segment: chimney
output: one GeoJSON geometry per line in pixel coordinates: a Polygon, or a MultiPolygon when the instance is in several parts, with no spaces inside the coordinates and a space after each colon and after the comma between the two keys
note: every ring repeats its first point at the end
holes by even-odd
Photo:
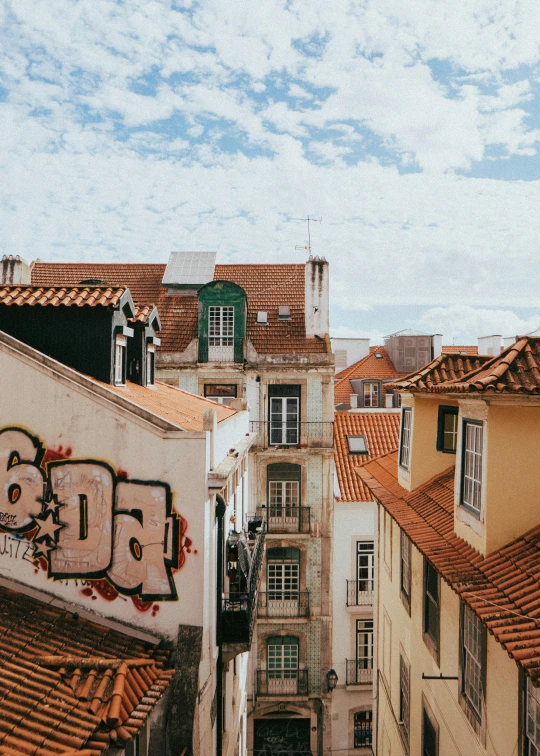
{"type": "Polygon", "coordinates": [[[351,410],[352,409],[357,409],[358,407],[358,398],[357,394],[351,394],[349,398],[349,402],[351,410]]]}
{"type": "Polygon", "coordinates": [[[442,334],[434,334],[432,337],[432,358],[434,359],[441,355],[442,351],[442,334]]]}
{"type": "Polygon", "coordinates": [[[0,284],[4,285],[19,284],[23,284],[27,285],[31,284],[31,270],[25,260],[18,256],[4,255],[1,262],[0,284]]]}
{"type": "Polygon", "coordinates": [[[305,266],[305,314],[306,336],[324,336],[329,334],[329,265],[324,257],[310,256],[305,266]]]}
{"type": "Polygon", "coordinates": [[[503,340],[503,349],[507,348],[516,342],[516,338],[514,337],[504,337],[503,340]]]}
{"type": "Polygon", "coordinates": [[[495,356],[500,354],[502,337],[501,335],[490,335],[492,336],[480,337],[478,339],[478,351],[480,355],[484,355],[495,356]]]}

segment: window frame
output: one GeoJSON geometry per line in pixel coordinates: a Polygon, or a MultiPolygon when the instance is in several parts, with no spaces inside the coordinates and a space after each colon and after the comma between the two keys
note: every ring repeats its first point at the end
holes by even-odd
{"type": "Polygon", "coordinates": [[[369,455],[369,451],[365,434],[364,435],[360,434],[356,435],[352,434],[347,434],[347,445],[349,454],[355,456],[369,455]],[[361,438],[364,442],[364,450],[352,450],[350,440],[356,440],[361,438]]]}
{"type": "Polygon", "coordinates": [[[409,406],[403,406],[401,414],[400,439],[399,456],[399,466],[408,471],[410,470],[411,447],[412,433],[413,408],[409,406]],[[405,417],[408,416],[408,426],[405,425],[405,417]],[[404,445],[404,441],[407,432],[407,446],[404,445]],[[404,454],[405,448],[408,453],[404,454]]]}
{"type": "Polygon", "coordinates": [[[268,446],[298,446],[301,442],[301,408],[301,384],[269,384],[268,389],[267,403],[268,411],[268,446]],[[296,419],[289,420],[289,402],[294,403],[296,407],[295,411],[296,419]],[[279,412],[273,409],[277,401],[281,401],[281,407],[279,412]],[[273,415],[281,415],[281,420],[274,420],[273,415]],[[274,440],[279,436],[280,441],[274,440]]]}
{"type": "Polygon", "coordinates": [[[363,381],[362,386],[362,403],[364,408],[380,408],[381,404],[382,387],[380,381],[363,381]],[[368,393],[368,397],[366,397],[366,389],[368,393]],[[376,403],[373,403],[374,399],[376,403]]]}
{"type": "Polygon", "coordinates": [[[374,622],[372,618],[370,619],[357,619],[355,625],[356,634],[355,637],[355,656],[357,669],[373,669],[374,663],[374,622]],[[367,654],[360,654],[360,645],[359,640],[363,635],[367,640],[362,644],[367,650],[367,654]],[[360,662],[363,665],[360,667],[360,662]]]}
{"type": "Polygon", "coordinates": [[[234,347],[235,309],[234,305],[208,305],[208,347],[234,347]],[[213,315],[218,314],[217,320],[213,315]]]}
{"type": "Polygon", "coordinates": [[[441,598],[441,586],[440,575],[433,565],[428,559],[424,557],[423,584],[423,639],[438,664],[439,660],[440,636],[441,598]],[[430,571],[435,572],[437,583],[437,597],[436,599],[429,593],[428,586],[430,571]],[[435,619],[430,620],[429,606],[433,606],[436,608],[435,619]]]}
{"type": "Polygon", "coordinates": [[[114,385],[120,386],[126,384],[127,356],[127,336],[120,334],[115,335],[114,364],[113,377],[114,385]]]}
{"type": "Polygon", "coordinates": [[[228,406],[231,401],[237,398],[238,392],[238,384],[212,383],[204,383],[203,388],[203,394],[205,398],[223,405],[228,406]],[[228,396],[215,393],[211,393],[211,389],[215,390],[220,387],[223,387],[234,390],[233,394],[228,396]]]}
{"type": "MultiPolygon", "coordinates": [[[[540,695],[540,689],[536,689],[531,686],[531,678],[527,675],[523,674],[523,679],[522,690],[523,694],[522,701],[522,714],[521,718],[522,724],[522,737],[523,745],[521,752],[526,756],[535,756],[531,750],[531,744],[538,754],[540,752],[540,726],[536,727],[538,739],[537,742],[533,742],[529,736],[528,728],[529,716],[529,686],[540,695]]],[[[538,710],[540,710],[540,701],[536,701],[538,710]]],[[[535,717],[535,725],[536,723],[536,715],[535,717]]]]}
{"type": "Polygon", "coordinates": [[[357,593],[368,591],[374,591],[375,583],[375,544],[373,540],[358,540],[356,543],[356,572],[355,576],[357,593]],[[360,577],[361,570],[367,571],[367,577],[360,577]],[[365,558],[367,564],[361,564],[362,558],[365,558]],[[360,585],[367,585],[368,587],[361,588],[360,585]]]}
{"type": "Polygon", "coordinates": [[[439,752],[439,725],[423,693],[422,695],[422,727],[421,738],[422,736],[421,745],[422,750],[421,752],[422,756],[438,756],[439,752]],[[435,754],[426,752],[425,737],[425,724],[427,720],[435,736],[435,754]]]}
{"type": "Polygon", "coordinates": [[[437,443],[436,444],[437,451],[448,454],[456,454],[459,429],[458,424],[459,407],[457,407],[446,405],[440,405],[438,411],[437,443]],[[455,432],[454,430],[455,445],[453,449],[445,447],[445,431],[444,424],[446,416],[451,416],[455,417],[455,432]]]}
{"type": "Polygon", "coordinates": [[[400,724],[399,731],[406,750],[409,751],[410,735],[410,664],[404,653],[402,648],[400,648],[399,663],[399,718],[400,724]]]}
{"type": "Polygon", "coordinates": [[[148,343],[146,353],[146,386],[155,386],[155,345],[152,343],[148,343]]]}
{"type": "Polygon", "coordinates": [[[459,699],[468,716],[469,720],[477,729],[482,727],[485,713],[485,700],[487,665],[487,630],[475,613],[463,602],[461,602],[460,613],[460,642],[459,699]],[[478,676],[480,686],[478,696],[480,703],[480,711],[467,693],[466,686],[469,679],[467,671],[470,666],[467,662],[469,656],[479,669],[478,676]],[[478,658],[475,658],[467,646],[465,621],[467,616],[472,618],[478,629],[478,658]]]}
{"type": "MultiPolygon", "coordinates": [[[[464,418],[462,423],[461,454],[460,489],[460,506],[479,520],[483,520],[483,488],[484,460],[484,421],[464,418]],[[467,430],[469,426],[481,429],[480,442],[481,449],[480,460],[480,478],[478,482],[475,478],[472,478],[473,483],[479,483],[479,505],[478,509],[468,502],[464,502],[465,490],[466,466],[466,457],[468,452],[467,445],[467,430]]],[[[476,449],[471,452],[476,454],[476,449]]]]}
{"type": "Polygon", "coordinates": [[[400,592],[401,598],[409,614],[411,610],[411,596],[412,574],[412,542],[403,529],[400,529],[400,592]],[[404,552],[407,556],[407,559],[404,559],[404,552]]]}
{"type": "Polygon", "coordinates": [[[371,747],[373,744],[373,709],[363,709],[353,713],[353,749],[371,747]],[[361,733],[366,733],[366,738],[361,737],[361,733]],[[366,723],[366,726],[362,727],[361,723],[366,723]],[[366,727],[368,723],[370,726],[366,727]]]}

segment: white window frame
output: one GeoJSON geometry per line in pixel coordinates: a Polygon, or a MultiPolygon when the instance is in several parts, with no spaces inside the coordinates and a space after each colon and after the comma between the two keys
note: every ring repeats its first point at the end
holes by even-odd
{"type": "Polygon", "coordinates": [[[480,519],[482,512],[482,495],[483,455],[483,423],[464,419],[463,426],[463,445],[461,479],[461,505],[473,513],[480,519]]]}
{"type": "Polygon", "coordinates": [[[406,534],[401,528],[400,533],[400,591],[410,606],[411,590],[411,574],[412,546],[411,541],[406,534]]]}
{"type": "Polygon", "coordinates": [[[356,548],[356,584],[358,593],[372,592],[374,588],[374,541],[357,541],[356,548]]]}
{"type": "Polygon", "coordinates": [[[482,721],[483,677],[483,645],[485,632],[481,621],[467,605],[463,605],[462,620],[462,663],[461,667],[462,677],[461,692],[468,705],[479,721],[482,721]]]}
{"type": "Polygon", "coordinates": [[[400,732],[407,745],[409,744],[410,730],[410,665],[402,650],[400,650],[399,667],[399,706],[400,732]]]}
{"type": "Polygon", "coordinates": [[[380,384],[375,382],[363,382],[363,406],[366,408],[378,408],[380,405],[380,384]]]}
{"type": "Polygon", "coordinates": [[[125,366],[127,350],[127,336],[118,334],[115,339],[115,350],[114,373],[114,381],[115,385],[125,385],[125,366]]]}
{"type": "Polygon", "coordinates": [[[155,348],[154,344],[149,343],[147,346],[146,363],[146,385],[151,386],[155,384],[155,348]]]}
{"type": "Polygon", "coordinates": [[[270,427],[269,431],[270,439],[270,445],[288,445],[295,446],[300,443],[300,404],[299,397],[282,396],[271,396],[269,403],[270,420],[269,421],[270,427]]]}
{"type": "Polygon", "coordinates": [[[234,346],[234,306],[218,306],[210,305],[208,308],[208,342],[209,346],[219,347],[234,346]]]}
{"type": "Polygon", "coordinates": [[[300,480],[268,480],[269,501],[268,503],[274,512],[274,516],[278,516],[275,511],[284,509],[287,511],[293,509],[294,513],[289,514],[285,516],[298,516],[298,508],[300,505],[300,480]]]}
{"type": "Polygon", "coordinates": [[[412,407],[403,407],[402,410],[401,421],[400,444],[399,465],[408,471],[410,467],[411,443],[412,431],[412,407]]]}

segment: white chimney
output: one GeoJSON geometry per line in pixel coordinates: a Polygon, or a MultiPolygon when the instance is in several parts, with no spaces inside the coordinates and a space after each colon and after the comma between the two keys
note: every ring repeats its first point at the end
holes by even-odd
{"type": "Polygon", "coordinates": [[[388,408],[393,408],[393,402],[394,396],[395,395],[387,393],[385,397],[385,407],[388,408]]]}
{"type": "Polygon", "coordinates": [[[503,348],[505,349],[515,343],[516,339],[515,337],[504,337],[503,340],[503,348]]]}
{"type": "Polygon", "coordinates": [[[25,260],[18,256],[4,255],[1,262],[0,283],[4,285],[19,284],[23,284],[27,285],[31,284],[31,270],[25,260]]]}
{"type": "Polygon", "coordinates": [[[329,334],[329,265],[324,257],[310,256],[305,266],[305,314],[306,336],[324,336],[329,334]]]}
{"type": "Polygon", "coordinates": [[[351,410],[352,409],[357,409],[358,407],[358,396],[355,394],[351,394],[349,398],[349,402],[351,410]]]}
{"type": "Polygon", "coordinates": [[[434,334],[432,337],[432,354],[434,359],[441,355],[442,351],[442,334],[434,334]]]}
{"type": "Polygon", "coordinates": [[[480,355],[484,355],[495,356],[500,354],[502,337],[501,335],[490,335],[492,336],[480,337],[478,339],[478,351],[480,355]]]}

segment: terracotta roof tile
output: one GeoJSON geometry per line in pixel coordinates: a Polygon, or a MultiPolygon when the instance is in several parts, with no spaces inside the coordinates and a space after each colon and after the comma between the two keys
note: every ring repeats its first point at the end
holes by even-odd
{"type": "Polygon", "coordinates": [[[335,416],[334,429],[334,453],[337,477],[341,494],[340,501],[373,501],[373,496],[367,487],[355,472],[355,468],[370,461],[376,457],[397,449],[398,445],[400,416],[398,412],[390,413],[364,413],[336,412],[335,416]],[[363,455],[350,453],[347,438],[349,436],[365,436],[368,454],[363,455]]]}
{"type": "Polygon", "coordinates": [[[487,356],[449,354],[444,352],[439,356],[419,370],[409,374],[390,384],[389,387],[411,391],[431,390],[440,385],[454,381],[461,381],[470,373],[480,368],[494,358],[487,356]]]}
{"type": "Polygon", "coordinates": [[[111,746],[121,747],[136,734],[168,685],[175,671],[162,668],[169,655],[156,647],[149,650],[145,642],[79,617],[67,611],[51,607],[31,597],[0,587],[0,706],[3,714],[0,720],[0,753],[12,756],[48,756],[71,753],[98,756],[111,746]]]}
{"type": "Polygon", "coordinates": [[[348,404],[351,394],[355,393],[350,382],[355,379],[366,379],[370,378],[378,380],[385,380],[399,377],[403,374],[397,372],[385,348],[380,346],[370,347],[370,354],[360,360],[347,368],[336,375],[336,382],[334,386],[334,401],[335,405],[342,404],[348,404]],[[381,357],[377,357],[376,354],[381,354],[381,357]]]}
{"type": "Polygon", "coordinates": [[[67,286],[5,286],[0,289],[0,304],[20,306],[25,305],[30,306],[34,305],[43,306],[108,306],[113,307],[117,306],[127,287],[67,286]]]}
{"type": "Polygon", "coordinates": [[[153,413],[187,431],[202,431],[205,410],[210,410],[216,411],[218,423],[235,414],[236,410],[208,399],[187,392],[173,386],[156,381],[153,388],[141,386],[128,381],[125,386],[115,386],[95,381],[114,393],[153,413]]]}
{"type": "Polygon", "coordinates": [[[448,345],[446,346],[442,346],[442,352],[446,354],[458,354],[472,356],[478,355],[478,346],[466,345],[448,345]]]}
{"type": "MultiPolygon", "coordinates": [[[[275,353],[328,353],[330,349],[328,340],[305,336],[304,299],[304,265],[216,265],[213,279],[230,281],[239,284],[246,292],[248,305],[247,334],[257,352],[262,354],[275,353]],[[291,320],[279,320],[278,305],[290,305],[291,320]],[[268,311],[268,325],[256,324],[258,310],[268,311]]],[[[74,285],[86,280],[100,280],[112,286],[128,287],[136,305],[157,305],[162,325],[160,335],[163,351],[183,352],[198,333],[198,297],[177,291],[170,293],[161,283],[166,266],[162,264],[89,264],[36,262],[32,269],[32,283],[39,286],[74,285]]]]}
{"type": "Polygon", "coordinates": [[[397,453],[392,453],[357,468],[357,473],[376,498],[392,516],[419,550],[434,566],[451,588],[467,603],[516,663],[524,669],[537,686],[540,682],[540,525],[485,558],[454,533],[453,509],[454,491],[454,468],[450,469],[411,492],[402,489],[397,480],[397,453]]]}

